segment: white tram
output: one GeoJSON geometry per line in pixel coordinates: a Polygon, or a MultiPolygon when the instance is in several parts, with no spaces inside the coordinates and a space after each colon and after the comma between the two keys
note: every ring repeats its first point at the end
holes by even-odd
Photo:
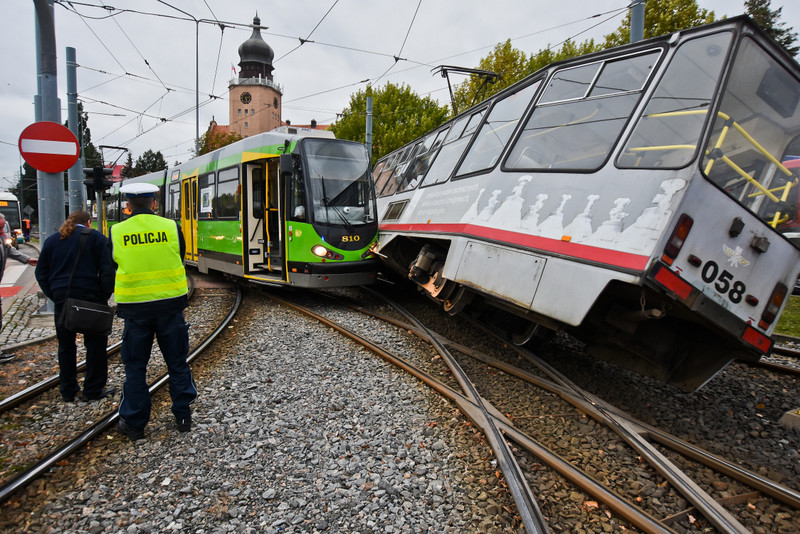
{"type": "Polygon", "coordinates": [[[789,163],[800,155],[800,66],[748,18],[743,16],[549,65],[379,161],[373,173],[378,197],[380,252],[388,266],[406,275],[451,312],[472,311],[506,325],[519,344],[544,331],[566,329],[585,342],[589,353],[688,390],[698,388],[734,358],[755,360],[772,349],[771,335],[800,269],[800,251],[776,229],[790,217],[787,199],[798,197],[798,166],[789,163]]]}

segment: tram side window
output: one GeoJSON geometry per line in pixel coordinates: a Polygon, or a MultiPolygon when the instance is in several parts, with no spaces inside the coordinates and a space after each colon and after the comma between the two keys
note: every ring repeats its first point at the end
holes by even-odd
{"type": "Polygon", "coordinates": [[[641,117],[637,123],[617,160],[617,166],[623,168],[679,168],[688,164],[696,156],[699,139],[708,118],[708,109],[713,99],[719,77],[727,55],[726,51],[730,46],[732,34],[727,31],[687,41],[678,48],[660,80],[641,117]]]}
{"type": "Polygon", "coordinates": [[[419,142],[414,145],[405,149],[402,156],[401,161],[391,179],[382,193],[382,196],[386,196],[391,195],[404,187],[405,182],[405,178],[417,154],[420,150],[422,146],[422,142],[419,142]]]}
{"type": "Polygon", "coordinates": [[[517,170],[596,170],[604,164],[640,97],[641,93],[657,62],[660,52],[656,50],[641,54],[615,58],[557,72],[524,127],[506,160],[506,168],[517,170]]]}
{"type": "Polygon", "coordinates": [[[379,196],[383,196],[382,191],[393,174],[395,167],[394,163],[398,158],[400,152],[396,152],[387,159],[379,163],[373,174],[376,192],[379,196]]]}
{"type": "Polygon", "coordinates": [[[229,219],[239,217],[240,203],[240,197],[239,176],[238,167],[221,170],[218,174],[217,193],[213,201],[213,214],[214,218],[229,219]]]}
{"type": "Polygon", "coordinates": [[[168,185],[167,196],[164,217],[175,220],[180,220],[180,182],[175,182],[168,185]]]}
{"type": "Polygon", "coordinates": [[[407,167],[407,163],[412,153],[416,150],[417,146],[413,145],[412,146],[408,146],[401,150],[398,157],[395,159],[391,176],[386,182],[384,187],[381,192],[381,196],[386,196],[394,194],[397,190],[403,173],[407,167]]]}
{"type": "Polygon", "coordinates": [[[421,182],[428,170],[447,133],[447,129],[436,132],[432,132],[419,144],[419,148],[414,157],[409,163],[402,178],[399,190],[404,191],[415,188],[421,182]]]}
{"type": "Polygon", "coordinates": [[[455,166],[463,153],[471,138],[471,134],[475,132],[484,115],[486,107],[469,116],[465,116],[456,121],[445,139],[442,147],[434,160],[423,181],[423,186],[432,185],[446,181],[452,174],[455,166]]]}
{"type": "Polygon", "coordinates": [[[306,211],[306,196],[304,180],[300,170],[296,170],[288,181],[289,207],[289,217],[292,221],[307,222],[306,211]]]}
{"type": "Polygon", "coordinates": [[[519,90],[506,96],[495,102],[474,143],[470,148],[456,173],[456,176],[472,173],[491,168],[496,164],[501,153],[511,136],[540,84],[541,79],[519,90]]]}
{"type": "Polygon", "coordinates": [[[118,212],[117,207],[119,203],[119,194],[115,194],[110,196],[106,201],[106,217],[107,221],[119,222],[118,216],[118,212]]]}
{"type": "Polygon", "coordinates": [[[211,219],[213,215],[213,205],[215,181],[214,173],[199,175],[197,182],[198,192],[198,199],[197,216],[198,220],[203,219],[211,219]]]}

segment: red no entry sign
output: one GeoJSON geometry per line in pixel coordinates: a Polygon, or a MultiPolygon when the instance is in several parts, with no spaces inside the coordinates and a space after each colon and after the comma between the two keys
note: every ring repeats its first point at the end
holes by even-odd
{"type": "Polygon", "coordinates": [[[46,121],[41,121],[32,124],[25,128],[19,137],[19,150],[26,162],[36,169],[45,172],[54,173],[66,171],[77,161],[80,151],[77,139],[69,129],[58,123],[46,121]]]}

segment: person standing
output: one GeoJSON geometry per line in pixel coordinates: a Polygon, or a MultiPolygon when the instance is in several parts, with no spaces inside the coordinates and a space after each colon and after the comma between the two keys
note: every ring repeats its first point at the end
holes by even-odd
{"type": "MultiPolygon", "coordinates": [[[[0,283],[2,280],[5,269],[5,265],[8,257],[11,257],[21,263],[28,264],[34,266],[38,265],[37,264],[38,259],[30,257],[14,248],[4,246],[0,246],[0,283]]],[[[0,351],[0,364],[8,362],[14,359],[15,355],[0,351]]],[[[2,330],[2,305],[0,300],[0,330],[2,330]]]]}
{"type": "Polygon", "coordinates": [[[125,366],[125,377],[119,409],[118,431],[133,441],[144,438],[144,430],[150,418],[152,403],[146,379],[146,374],[155,335],[168,369],[172,410],[179,432],[188,432],[191,428],[191,415],[190,406],[198,394],[187,360],[189,345],[188,327],[182,311],[187,307],[188,288],[183,260],[185,244],[181,230],[176,222],[157,215],[152,211],[158,186],[143,183],[123,185],[119,191],[126,195],[130,217],[112,227],[109,232],[113,260],[117,267],[115,285],[115,299],[118,305],[117,315],[125,320],[121,351],[121,358],[125,366]]]}
{"type": "Polygon", "coordinates": [[[24,239],[24,242],[29,242],[30,240],[31,227],[31,223],[30,219],[26,218],[25,217],[22,221],[22,227],[24,239]]]}
{"type": "MultiPolygon", "coordinates": [[[[59,325],[59,318],[64,308],[66,299],[72,297],[99,303],[107,303],[113,291],[114,270],[106,237],[96,230],[91,229],[91,215],[82,211],[75,211],[64,221],[58,232],[47,237],[42,247],[35,273],[37,281],[44,295],[55,303],[54,314],[58,344],[59,388],[63,401],[72,402],[81,391],[77,378],[77,354],[76,333],[59,325]],[[81,239],[85,229],[86,239],[84,246],[80,251],[81,239]]],[[[98,400],[114,394],[116,388],[105,388],[108,377],[107,346],[108,336],[104,334],[84,334],[83,339],[86,350],[86,368],[81,399],[86,400],[98,400]]]]}
{"type": "Polygon", "coordinates": [[[0,212],[0,239],[3,245],[7,246],[11,243],[12,233],[10,225],[7,221],[4,214],[0,212]]]}

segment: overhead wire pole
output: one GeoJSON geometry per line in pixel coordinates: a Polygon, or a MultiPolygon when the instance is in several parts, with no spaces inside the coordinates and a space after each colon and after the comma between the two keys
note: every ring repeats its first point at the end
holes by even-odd
{"type": "Polygon", "coordinates": [[[630,41],[631,43],[643,40],[645,12],[645,0],[633,0],[630,7],[631,20],[630,37],[630,41]]]}
{"type": "MultiPolygon", "coordinates": [[[[61,124],[61,113],[57,90],[57,77],[56,44],[52,0],[34,0],[38,32],[37,51],[40,62],[38,66],[39,98],[40,109],[37,115],[37,121],[48,121],[61,124]]],[[[64,194],[63,173],[52,173],[37,171],[37,180],[40,234],[43,242],[47,235],[57,232],[64,217],[64,194]]]]}

